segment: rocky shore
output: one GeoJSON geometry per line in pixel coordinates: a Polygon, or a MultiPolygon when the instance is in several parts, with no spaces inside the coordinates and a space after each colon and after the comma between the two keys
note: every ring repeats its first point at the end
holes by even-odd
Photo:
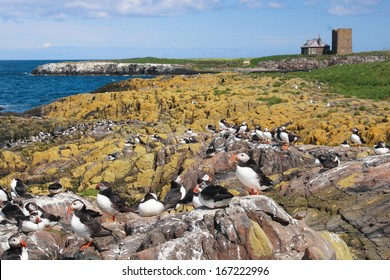
{"type": "Polygon", "coordinates": [[[88,61],[84,62],[70,62],[50,63],[39,66],[32,71],[32,75],[150,75],[154,76],[159,75],[186,75],[199,73],[200,72],[188,69],[180,65],[168,64],[153,64],[127,63],[99,62],[88,61]]]}
{"type": "MultiPolygon", "coordinates": [[[[60,224],[52,229],[28,234],[27,242],[35,259],[230,259],[389,259],[389,218],[390,154],[375,155],[372,147],[378,140],[389,141],[390,126],[387,103],[345,98],[330,93],[326,85],[299,80],[235,74],[208,74],[191,76],[163,76],[147,80],[137,79],[117,83],[117,91],[69,96],[37,110],[33,118],[2,116],[3,147],[0,151],[0,185],[9,188],[12,179],[18,177],[26,184],[41,206],[62,216],[60,224]],[[122,215],[115,224],[103,217],[102,222],[116,233],[115,237],[102,238],[97,241],[104,249],[96,250],[92,247],[81,253],[78,249],[84,241],[72,233],[69,227],[69,219],[64,212],[71,199],[79,196],[95,209],[96,183],[107,181],[132,204],[137,203],[150,188],[163,198],[169,189],[172,176],[180,173],[188,190],[193,189],[198,175],[205,171],[236,196],[228,208],[215,210],[194,210],[188,205],[180,212],[144,219],[133,213],[122,215]],[[245,139],[241,141],[221,140],[220,135],[205,130],[208,124],[216,125],[222,117],[233,123],[247,122],[252,130],[255,124],[272,129],[283,124],[300,137],[297,143],[284,150],[276,143],[268,144],[245,139]],[[249,196],[237,179],[229,159],[237,152],[252,153],[256,162],[261,162],[261,168],[273,181],[273,187],[261,196],[249,196]],[[351,127],[358,127],[368,143],[363,147],[340,148],[340,143],[350,137],[351,127]],[[335,168],[324,168],[315,164],[316,156],[333,152],[338,154],[341,164],[335,168]],[[52,200],[46,197],[48,185],[57,180],[69,191],[52,200]],[[185,143],[188,127],[196,134],[197,143],[185,143]],[[212,142],[218,150],[212,155],[206,153],[212,142]],[[155,142],[150,138],[157,133],[163,140],[155,142]],[[134,143],[134,137],[140,137],[145,144],[134,143]]],[[[6,238],[18,229],[13,225],[1,225],[1,248],[6,249],[6,238]]]]}
{"type": "Polygon", "coordinates": [[[334,65],[356,64],[363,63],[368,63],[381,62],[386,61],[386,56],[377,55],[357,56],[353,55],[349,56],[342,56],[334,55],[329,57],[325,56],[323,58],[311,57],[303,56],[305,57],[283,59],[279,60],[272,60],[259,62],[257,65],[259,71],[272,71],[270,70],[279,71],[306,71],[315,69],[328,67],[334,65]]]}

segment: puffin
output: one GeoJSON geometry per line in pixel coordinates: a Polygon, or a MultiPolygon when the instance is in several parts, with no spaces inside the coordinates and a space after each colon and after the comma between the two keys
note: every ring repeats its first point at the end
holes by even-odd
{"type": "Polygon", "coordinates": [[[247,132],[248,128],[247,124],[244,120],[239,127],[238,131],[236,132],[240,133],[244,133],[247,132]]]}
{"type": "Polygon", "coordinates": [[[242,152],[234,155],[231,157],[230,162],[237,163],[236,170],[236,175],[238,179],[251,194],[260,194],[264,190],[269,189],[272,185],[272,181],[268,178],[254,161],[248,154],[242,152]]]}
{"type": "Polygon", "coordinates": [[[5,251],[4,252],[1,257],[1,260],[28,260],[28,255],[26,242],[17,234],[14,234],[16,235],[12,235],[8,240],[8,243],[10,248],[5,251]]]}
{"type": "Polygon", "coordinates": [[[350,138],[352,143],[356,144],[359,148],[359,146],[366,143],[364,139],[363,139],[359,133],[359,130],[355,127],[351,129],[352,133],[350,138]]]}
{"type": "Polygon", "coordinates": [[[101,182],[95,187],[99,192],[96,198],[96,202],[98,206],[101,211],[112,216],[112,220],[115,221],[116,219],[116,214],[120,213],[124,213],[132,211],[130,208],[125,205],[125,201],[118,193],[113,191],[110,183],[106,182],[101,182]]]}
{"type": "Polygon", "coordinates": [[[2,216],[3,220],[12,224],[17,224],[18,220],[24,219],[26,215],[25,214],[21,208],[17,205],[10,202],[5,202],[3,205],[3,206],[0,211],[0,215],[2,216]]]}
{"type": "Polygon", "coordinates": [[[163,142],[164,140],[162,137],[157,134],[153,134],[151,137],[151,140],[155,142],[159,142],[157,141],[163,142]]]}
{"type": "Polygon", "coordinates": [[[56,225],[59,221],[61,218],[61,216],[58,216],[47,212],[39,206],[34,202],[29,202],[24,206],[31,216],[32,213],[37,213],[45,227],[52,227],[56,225]]]}
{"type": "Polygon", "coordinates": [[[198,178],[197,180],[197,184],[193,190],[192,191],[193,195],[192,200],[192,204],[194,208],[195,209],[196,209],[203,206],[203,205],[200,201],[199,196],[200,198],[200,193],[202,190],[202,186],[203,188],[206,184],[207,185],[211,184],[212,180],[212,179],[208,174],[204,174],[204,176],[198,178]]]}
{"type": "Polygon", "coordinates": [[[1,205],[6,202],[10,202],[12,200],[11,196],[6,190],[6,189],[1,186],[0,187],[0,203],[1,205]]]}
{"type": "Polygon", "coordinates": [[[282,126],[283,127],[279,127],[276,129],[276,133],[274,134],[274,138],[276,142],[281,143],[282,143],[284,148],[286,148],[289,144],[290,143],[289,134],[287,133],[286,128],[282,126]]]}
{"type": "Polygon", "coordinates": [[[158,199],[156,194],[151,192],[148,192],[141,200],[138,205],[138,212],[141,217],[145,217],[154,216],[161,214],[165,209],[165,207],[163,203],[159,200],[158,199]]]}
{"type": "Polygon", "coordinates": [[[186,190],[183,185],[183,181],[181,177],[182,176],[176,175],[172,178],[171,183],[171,188],[169,192],[166,195],[164,199],[164,203],[165,209],[176,208],[176,210],[179,206],[179,202],[186,196],[186,190]]]}
{"type": "Polygon", "coordinates": [[[198,183],[193,192],[197,194],[197,199],[193,200],[194,208],[198,208],[202,206],[212,209],[226,207],[228,206],[233,196],[227,189],[223,187],[218,185],[214,185],[212,182],[212,178],[207,174],[197,180],[198,183]]]}
{"type": "Polygon", "coordinates": [[[339,145],[344,148],[349,148],[350,146],[349,142],[347,141],[349,140],[345,140],[339,145]]]}
{"type": "Polygon", "coordinates": [[[257,141],[263,141],[265,139],[264,136],[263,131],[262,131],[260,126],[259,125],[255,125],[254,136],[253,134],[252,140],[257,141]]]}
{"type": "Polygon", "coordinates": [[[28,216],[26,216],[22,219],[19,219],[18,222],[19,231],[25,233],[34,232],[38,231],[43,230],[45,226],[41,219],[38,215],[37,213],[32,213],[28,216]]]}
{"type": "Polygon", "coordinates": [[[106,158],[107,161],[114,161],[119,159],[119,157],[120,153],[118,152],[114,153],[112,153],[107,155],[106,158]]]}
{"type": "Polygon", "coordinates": [[[48,193],[49,191],[48,197],[52,197],[59,193],[63,192],[64,190],[64,189],[62,185],[59,181],[57,181],[53,183],[48,186],[48,193]]]}
{"type": "Polygon", "coordinates": [[[264,128],[263,135],[266,143],[268,144],[272,141],[273,137],[271,132],[267,129],[269,128],[264,128]]]}
{"type": "Polygon", "coordinates": [[[340,165],[340,161],[339,156],[337,153],[332,153],[334,152],[326,154],[319,155],[316,159],[315,162],[317,165],[322,165],[324,168],[329,169],[334,168],[340,165]]]}
{"type": "Polygon", "coordinates": [[[101,237],[111,235],[112,233],[111,231],[105,228],[93,217],[86,211],[86,206],[81,200],[77,199],[71,203],[68,207],[67,213],[69,214],[73,213],[71,220],[71,225],[72,229],[76,234],[85,239],[87,243],[81,246],[80,251],[92,245],[93,241],[93,238],[97,237],[101,237]]]}
{"type": "Polygon", "coordinates": [[[206,127],[206,130],[212,133],[216,133],[217,131],[216,126],[212,124],[208,124],[206,127]]]}
{"type": "Polygon", "coordinates": [[[223,130],[228,130],[232,125],[227,123],[226,118],[225,120],[224,118],[220,120],[218,124],[220,129],[223,130]]]}
{"type": "Polygon", "coordinates": [[[182,139],[180,141],[181,144],[187,144],[198,143],[198,141],[192,136],[190,136],[190,137],[182,139]]]}
{"type": "Polygon", "coordinates": [[[389,146],[384,143],[386,142],[380,141],[374,146],[374,152],[376,155],[380,155],[384,154],[389,153],[390,149],[390,147],[389,146]]]}
{"type": "Polygon", "coordinates": [[[27,188],[19,178],[14,178],[11,182],[11,196],[14,198],[32,198],[32,195],[27,192],[27,188]]]}
{"type": "Polygon", "coordinates": [[[195,134],[191,128],[188,128],[185,132],[186,135],[193,137],[194,136],[198,136],[196,133],[195,134]]]}
{"type": "Polygon", "coordinates": [[[135,143],[143,145],[147,144],[141,139],[141,138],[139,134],[137,134],[134,138],[135,143]]]}

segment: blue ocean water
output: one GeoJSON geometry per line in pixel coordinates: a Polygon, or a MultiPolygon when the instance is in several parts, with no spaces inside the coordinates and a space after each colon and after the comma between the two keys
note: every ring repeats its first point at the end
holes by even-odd
{"type": "Polygon", "coordinates": [[[60,98],[80,93],[90,92],[110,82],[125,80],[131,78],[131,76],[35,76],[31,74],[33,69],[40,65],[60,61],[28,60],[23,61],[9,60],[0,60],[0,102],[1,112],[16,112],[20,113],[38,106],[50,103],[60,98]]]}

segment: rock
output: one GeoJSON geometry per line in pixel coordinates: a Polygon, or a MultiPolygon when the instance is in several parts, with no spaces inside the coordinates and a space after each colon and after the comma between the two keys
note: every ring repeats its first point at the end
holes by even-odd
{"type": "Polygon", "coordinates": [[[160,75],[164,74],[165,75],[169,74],[171,75],[194,74],[199,73],[179,65],[167,64],[151,64],[129,63],[99,62],[92,62],[70,62],[50,63],[39,66],[32,71],[32,74],[37,75],[160,75]]]}
{"type": "MultiPolygon", "coordinates": [[[[227,208],[211,210],[200,209],[185,213],[167,214],[157,217],[142,218],[132,213],[124,214],[115,222],[102,224],[113,231],[113,236],[95,238],[95,245],[82,251],[78,250],[86,241],[71,232],[69,225],[69,219],[61,219],[59,225],[55,228],[29,233],[26,239],[29,251],[30,259],[176,259],[184,260],[197,259],[300,259],[304,258],[315,259],[322,255],[322,259],[350,259],[351,256],[344,242],[333,234],[328,232],[317,232],[311,229],[301,221],[296,221],[271,199],[265,196],[253,196],[249,197],[235,197],[227,208]],[[331,237],[337,241],[329,242],[331,237]]],[[[58,214],[65,205],[77,197],[73,194],[65,193],[54,199],[42,198],[34,199],[37,203],[53,213],[58,214]]],[[[6,249],[7,236],[16,232],[16,226],[3,225],[1,242],[2,252],[6,249]]],[[[93,206],[87,202],[88,207],[93,206]]]]}
{"type": "Polygon", "coordinates": [[[338,167],[320,172],[320,169],[312,169],[301,173],[296,177],[287,182],[283,182],[280,192],[284,197],[283,204],[291,212],[297,211],[297,199],[301,200],[300,205],[306,205],[308,209],[302,218],[310,226],[318,230],[328,230],[341,235],[353,249],[358,258],[385,259],[390,258],[390,251],[385,246],[390,240],[386,229],[390,223],[389,216],[384,213],[389,213],[390,190],[390,154],[378,156],[369,156],[344,162],[338,167]]]}
{"type": "Polygon", "coordinates": [[[367,63],[378,62],[382,62],[387,59],[383,56],[379,55],[361,56],[354,55],[345,57],[334,55],[329,57],[329,59],[320,59],[307,57],[293,58],[284,59],[277,61],[274,60],[270,61],[263,61],[259,62],[257,66],[260,68],[270,70],[270,69],[275,70],[295,71],[300,70],[309,70],[326,67],[334,65],[349,64],[367,63]]]}

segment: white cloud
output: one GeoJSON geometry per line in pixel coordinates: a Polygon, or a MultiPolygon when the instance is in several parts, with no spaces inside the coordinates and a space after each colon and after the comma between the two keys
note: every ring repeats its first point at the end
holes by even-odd
{"type": "MultiPolygon", "coordinates": [[[[230,6],[231,0],[0,0],[0,16],[5,19],[24,18],[53,18],[57,15],[64,15],[63,18],[70,17],[107,17],[130,16],[156,16],[175,15],[195,11],[210,10],[223,7],[230,6]]],[[[234,3],[240,0],[233,0],[234,3]]]]}
{"type": "Polygon", "coordinates": [[[279,9],[283,8],[284,6],[284,5],[278,2],[268,2],[268,6],[272,8],[279,9]]]}
{"type": "Polygon", "coordinates": [[[43,48],[49,48],[53,46],[53,44],[48,42],[47,42],[43,44],[42,47],[43,48]]]}
{"type": "Polygon", "coordinates": [[[239,3],[242,7],[250,9],[259,9],[259,8],[263,7],[263,5],[261,1],[257,0],[240,0],[239,3]]]}
{"type": "Polygon", "coordinates": [[[375,13],[382,1],[378,0],[330,0],[330,7],[327,12],[332,15],[345,16],[357,15],[370,14],[375,13]]]}
{"type": "Polygon", "coordinates": [[[0,0],[0,18],[7,20],[44,19],[65,20],[71,18],[103,18],[118,17],[141,16],[165,16],[178,15],[195,12],[213,10],[236,9],[255,9],[272,8],[274,9],[303,7],[318,8],[331,14],[338,15],[349,15],[374,12],[380,9],[383,1],[379,0],[306,0],[302,2],[290,0],[0,0]]]}

